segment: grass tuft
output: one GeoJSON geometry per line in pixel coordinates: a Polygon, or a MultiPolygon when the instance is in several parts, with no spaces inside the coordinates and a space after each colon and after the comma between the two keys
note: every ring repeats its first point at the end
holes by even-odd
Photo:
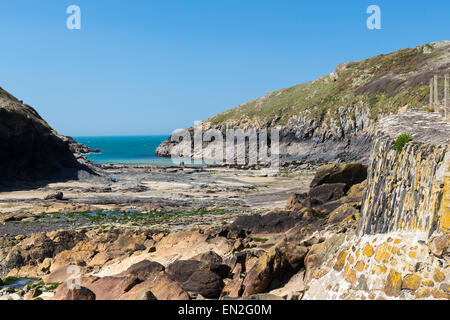
{"type": "Polygon", "coordinates": [[[395,149],[400,153],[401,153],[404,146],[412,139],[410,135],[406,134],[400,134],[402,135],[398,136],[395,142],[395,149]]]}

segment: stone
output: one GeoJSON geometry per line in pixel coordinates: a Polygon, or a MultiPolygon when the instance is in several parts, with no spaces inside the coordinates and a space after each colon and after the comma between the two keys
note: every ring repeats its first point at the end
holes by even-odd
{"type": "Polygon", "coordinates": [[[300,300],[303,296],[304,292],[306,291],[306,287],[303,280],[305,272],[302,271],[292,276],[290,280],[282,287],[271,291],[268,293],[281,297],[286,300],[300,300]]]}
{"type": "Polygon", "coordinates": [[[378,122],[372,146],[368,183],[362,205],[361,220],[356,233],[360,235],[399,232],[419,232],[430,235],[443,231],[442,219],[448,211],[443,204],[445,189],[448,173],[448,138],[450,134],[450,126],[439,114],[413,110],[409,110],[401,115],[392,115],[385,117],[378,122]],[[395,141],[402,134],[407,134],[414,138],[403,147],[401,152],[395,152],[395,141]]]}
{"type": "Polygon", "coordinates": [[[188,280],[194,272],[203,269],[208,269],[202,262],[195,260],[178,260],[168,266],[166,271],[170,276],[172,280],[182,283],[188,280]]]}
{"type": "Polygon", "coordinates": [[[367,283],[367,278],[363,273],[358,279],[358,283],[355,289],[358,290],[370,291],[367,283]]]}
{"type": "Polygon", "coordinates": [[[148,278],[165,270],[165,267],[159,263],[147,260],[143,260],[143,261],[133,265],[124,272],[118,275],[121,276],[128,276],[137,277],[139,280],[144,281],[148,278]]]}
{"type": "Polygon", "coordinates": [[[141,281],[136,277],[119,277],[110,276],[106,277],[100,278],[91,284],[86,287],[96,294],[96,300],[117,300],[122,295],[129,291],[141,281]]]}
{"type": "Polygon", "coordinates": [[[355,269],[360,272],[363,271],[365,265],[364,262],[360,261],[358,261],[355,266],[355,269]]]}
{"type": "Polygon", "coordinates": [[[221,264],[223,261],[222,257],[213,251],[209,251],[204,253],[203,253],[193,257],[192,259],[195,260],[206,263],[213,264],[221,264]]]}
{"type": "Polygon", "coordinates": [[[218,263],[211,264],[210,269],[210,270],[216,274],[222,279],[228,278],[230,276],[231,268],[230,266],[225,264],[219,263],[218,263]]]}
{"type": "Polygon", "coordinates": [[[233,277],[233,278],[229,280],[225,280],[225,285],[222,291],[221,297],[231,297],[236,298],[242,295],[243,291],[243,287],[242,286],[243,280],[241,277],[242,269],[242,265],[240,264],[236,264],[236,266],[232,269],[233,277]]]}
{"type": "Polygon", "coordinates": [[[44,200],[63,200],[64,197],[63,192],[54,192],[49,194],[44,197],[44,200]]]}
{"type": "Polygon", "coordinates": [[[372,274],[379,275],[387,272],[387,267],[383,265],[379,266],[380,265],[374,265],[372,269],[372,274]]]}
{"type": "Polygon", "coordinates": [[[398,272],[393,269],[391,269],[385,283],[384,291],[387,296],[392,296],[396,297],[400,296],[402,285],[402,275],[398,272]]]}
{"type": "Polygon", "coordinates": [[[308,195],[307,193],[300,193],[302,194],[295,193],[290,196],[287,202],[285,209],[288,211],[297,212],[299,211],[306,206],[306,202],[303,202],[307,199],[308,195]]]}
{"type": "Polygon", "coordinates": [[[359,163],[348,163],[350,164],[338,165],[334,165],[332,164],[319,167],[312,182],[310,187],[313,188],[317,186],[325,184],[340,183],[345,183],[348,189],[352,186],[359,183],[363,182],[367,177],[367,166],[359,163]]]}
{"type": "Polygon", "coordinates": [[[333,268],[334,268],[334,270],[338,271],[338,272],[343,270],[345,264],[346,258],[348,254],[346,251],[341,251],[338,255],[336,261],[336,262],[333,268]]]}
{"type": "Polygon", "coordinates": [[[419,288],[415,293],[415,297],[418,299],[423,299],[429,297],[431,294],[430,290],[427,288],[419,288]]]}
{"type": "Polygon", "coordinates": [[[436,268],[434,272],[433,277],[434,280],[439,283],[440,282],[444,281],[446,277],[445,276],[440,269],[436,268]]]}
{"type": "Polygon", "coordinates": [[[406,289],[414,291],[418,289],[420,286],[422,279],[420,276],[413,274],[408,274],[403,278],[402,285],[402,289],[406,289]]]}
{"type": "Polygon", "coordinates": [[[381,261],[385,262],[385,260],[390,258],[391,257],[391,253],[389,251],[389,247],[387,243],[383,243],[383,244],[376,247],[375,254],[375,261],[379,263],[383,262],[381,261]]]}
{"type": "Polygon", "coordinates": [[[434,285],[434,281],[432,280],[423,280],[422,283],[424,286],[429,287],[433,287],[434,285]]]}
{"type": "Polygon", "coordinates": [[[374,250],[372,246],[368,244],[364,247],[364,249],[363,254],[367,256],[367,257],[371,257],[374,253],[374,250]]]}
{"type": "Polygon", "coordinates": [[[311,188],[308,194],[308,197],[313,200],[315,204],[320,204],[339,199],[345,195],[345,191],[346,185],[345,183],[335,183],[331,184],[324,184],[317,186],[311,188]]]}
{"type": "Polygon", "coordinates": [[[292,228],[302,221],[302,216],[288,211],[277,211],[264,214],[255,214],[238,216],[234,222],[228,227],[231,234],[234,234],[240,238],[244,238],[251,233],[255,234],[262,233],[273,233],[284,232],[292,228]]]}
{"type": "Polygon", "coordinates": [[[343,204],[343,205],[334,210],[329,214],[328,219],[328,223],[330,224],[334,224],[339,223],[345,220],[346,218],[358,215],[359,211],[349,204],[343,204]]]}
{"type": "Polygon", "coordinates": [[[169,276],[164,272],[162,272],[153,279],[149,279],[143,282],[138,284],[125,293],[119,297],[119,300],[142,300],[150,291],[157,300],[189,300],[189,296],[186,291],[183,290],[182,286],[178,282],[171,280],[169,276]]]}
{"type": "Polygon", "coordinates": [[[442,283],[439,287],[439,289],[448,294],[450,293],[450,285],[447,283],[442,283]]]}
{"type": "Polygon", "coordinates": [[[63,299],[66,300],[96,300],[96,295],[90,290],[84,287],[80,287],[79,289],[71,289],[69,290],[67,295],[67,299],[63,299]]]}
{"type": "Polygon", "coordinates": [[[434,237],[432,241],[430,243],[430,249],[432,253],[436,256],[440,258],[442,258],[444,255],[449,253],[450,240],[450,236],[448,234],[444,234],[444,235],[434,237]]]}
{"type": "Polygon", "coordinates": [[[304,261],[307,254],[309,250],[307,247],[290,242],[284,241],[279,244],[276,247],[284,257],[286,261],[290,266],[290,268],[296,272],[297,271],[304,267],[304,261]]]}
{"type": "Polygon", "coordinates": [[[206,298],[211,299],[218,299],[224,287],[224,284],[221,278],[216,274],[210,271],[206,270],[201,270],[193,273],[187,281],[183,283],[182,287],[185,291],[190,292],[201,295],[206,298]]]}
{"type": "Polygon", "coordinates": [[[354,270],[350,270],[346,273],[345,277],[346,281],[352,284],[353,285],[357,284],[356,283],[357,278],[356,277],[356,272],[354,270]]]}
{"type": "Polygon", "coordinates": [[[345,239],[345,235],[341,234],[337,234],[339,235],[334,235],[325,241],[314,245],[311,247],[305,258],[305,266],[306,270],[305,277],[305,283],[308,283],[313,277],[314,271],[320,268],[322,264],[329,260],[334,253],[338,250],[345,239]]]}
{"type": "Polygon", "coordinates": [[[66,267],[61,267],[55,270],[49,274],[42,277],[43,282],[47,284],[51,284],[67,282],[66,281],[74,275],[72,273],[68,273],[68,266],[64,266],[66,267]]]}
{"type": "Polygon", "coordinates": [[[439,288],[434,288],[433,290],[432,288],[431,295],[436,299],[445,299],[450,300],[450,294],[447,293],[438,289],[439,288]]]}
{"type": "Polygon", "coordinates": [[[79,289],[72,288],[74,289],[68,289],[66,282],[58,287],[52,299],[53,300],[96,300],[96,296],[94,292],[93,292],[87,288],[82,286],[81,285],[79,289]]]}
{"type": "Polygon", "coordinates": [[[273,280],[278,278],[286,271],[287,262],[283,255],[279,250],[275,248],[271,248],[268,252],[259,258],[257,262],[248,272],[244,280],[243,285],[245,288],[242,296],[247,296],[255,294],[262,293],[268,288],[273,280]]]}

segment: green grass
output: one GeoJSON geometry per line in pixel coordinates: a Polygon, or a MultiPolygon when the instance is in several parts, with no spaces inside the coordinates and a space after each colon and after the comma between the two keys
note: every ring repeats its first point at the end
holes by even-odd
{"type": "MultiPolygon", "coordinates": [[[[377,120],[381,114],[387,114],[395,112],[401,107],[407,105],[413,109],[421,107],[428,102],[429,89],[426,77],[420,81],[411,83],[396,76],[408,77],[408,73],[423,69],[429,60],[438,56],[443,49],[437,49],[429,54],[423,54],[423,47],[405,49],[385,55],[380,55],[363,61],[348,63],[346,67],[339,71],[336,79],[326,76],[313,81],[270,93],[262,98],[254,100],[219,114],[208,120],[214,125],[222,124],[228,121],[245,120],[250,124],[262,127],[280,125],[285,125],[295,115],[306,114],[306,118],[312,118],[329,124],[331,120],[338,121],[340,113],[336,111],[341,107],[352,108],[359,108],[361,102],[370,109],[370,118],[377,120]]],[[[351,118],[355,118],[354,109],[351,118]]]]}
{"type": "Polygon", "coordinates": [[[412,139],[410,135],[406,134],[401,134],[400,137],[399,135],[395,141],[395,149],[400,153],[401,153],[404,146],[412,139]]]}
{"type": "Polygon", "coordinates": [[[270,239],[262,238],[254,237],[256,238],[251,239],[255,242],[259,242],[264,243],[268,241],[270,239]]]}

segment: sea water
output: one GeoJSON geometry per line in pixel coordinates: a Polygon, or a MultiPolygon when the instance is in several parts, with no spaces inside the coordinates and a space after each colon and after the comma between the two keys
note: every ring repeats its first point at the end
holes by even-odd
{"type": "Polygon", "coordinates": [[[188,166],[202,166],[206,164],[212,164],[212,162],[196,161],[192,161],[188,159],[175,159],[156,157],[156,148],[164,141],[168,139],[169,135],[152,135],[150,136],[118,136],[74,137],[76,141],[85,145],[94,150],[99,148],[102,153],[90,153],[85,156],[94,163],[100,164],[145,165],[172,166],[179,166],[181,162],[188,166]]]}

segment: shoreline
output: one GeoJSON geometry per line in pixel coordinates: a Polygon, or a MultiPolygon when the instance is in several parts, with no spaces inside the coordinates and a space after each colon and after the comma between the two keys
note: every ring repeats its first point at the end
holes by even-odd
{"type": "Polygon", "coordinates": [[[212,166],[199,168],[179,167],[166,167],[150,165],[102,165],[92,164],[101,172],[101,177],[91,177],[77,181],[57,182],[45,184],[41,187],[0,192],[0,235],[18,235],[22,225],[26,234],[32,234],[34,229],[38,232],[94,226],[118,226],[144,228],[156,226],[170,230],[184,229],[197,225],[213,225],[217,221],[223,221],[243,215],[273,210],[283,210],[287,200],[293,192],[306,191],[312,178],[312,171],[268,173],[265,169],[237,169],[226,166],[212,166]],[[121,218],[109,219],[102,214],[111,212],[133,212],[129,222],[121,218]],[[180,216],[174,215],[163,221],[157,221],[158,215],[169,214],[173,212],[183,212],[180,216]],[[92,218],[86,216],[99,211],[98,217],[92,218]],[[63,195],[62,199],[55,198],[60,191],[63,195]],[[80,221],[74,222],[73,216],[78,216],[80,221]]]}

